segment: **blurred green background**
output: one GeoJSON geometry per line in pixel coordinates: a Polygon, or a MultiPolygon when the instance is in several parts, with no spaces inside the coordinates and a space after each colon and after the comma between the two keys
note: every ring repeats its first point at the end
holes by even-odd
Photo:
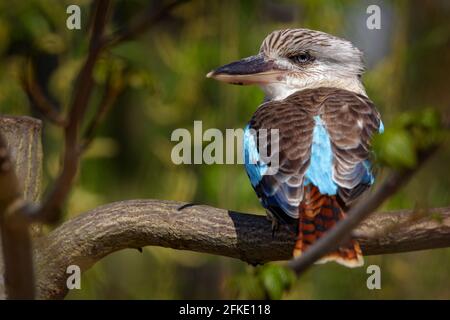
{"type": "MultiPolygon", "coordinates": [[[[101,127],[96,139],[84,157],[79,178],[68,203],[65,220],[104,203],[120,200],[140,198],[156,198],[202,203],[244,212],[263,213],[242,166],[238,165],[174,165],[169,157],[175,143],[170,141],[171,132],[178,127],[192,129],[194,120],[203,120],[203,128],[243,128],[264,97],[257,87],[228,86],[205,78],[206,73],[217,66],[256,53],[264,37],[276,28],[303,27],[320,30],[347,38],[365,52],[368,69],[364,79],[368,93],[380,110],[386,127],[393,125],[400,113],[432,107],[444,112],[450,108],[449,78],[450,70],[450,3],[446,1],[255,1],[218,1],[196,0],[182,4],[146,33],[105,53],[94,70],[98,89],[94,92],[92,110],[100,99],[107,72],[111,73],[123,89],[101,127]],[[367,5],[376,3],[381,7],[381,30],[366,29],[367,5]]],[[[0,0],[0,113],[42,117],[30,104],[20,85],[19,77],[30,60],[34,66],[38,80],[52,100],[65,108],[70,100],[74,78],[87,52],[87,25],[91,1],[30,0],[24,1],[0,0]],[[66,6],[77,3],[82,9],[82,30],[67,30],[66,25],[66,6]]],[[[106,257],[83,275],[82,289],[69,292],[68,299],[86,299],[257,298],[264,297],[253,268],[235,259],[147,246],[141,254],[136,250],[124,250],[106,257]]],[[[435,250],[366,258],[366,265],[378,264],[382,272],[382,290],[368,290],[366,268],[348,269],[332,263],[316,266],[296,280],[292,290],[283,294],[284,299],[376,299],[381,298],[450,299],[450,249],[435,250]]],[[[383,209],[421,208],[447,206],[450,198],[450,149],[447,143],[404,189],[387,202],[383,209]]],[[[46,122],[44,133],[45,183],[49,184],[57,176],[62,135],[59,128],[46,122]]],[[[148,6],[160,7],[160,1],[129,0],[114,2],[114,11],[106,32],[111,32],[132,22],[148,6]]]]}

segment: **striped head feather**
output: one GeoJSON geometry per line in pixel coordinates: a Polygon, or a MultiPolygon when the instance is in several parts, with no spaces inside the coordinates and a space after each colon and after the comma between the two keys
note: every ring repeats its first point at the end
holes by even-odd
{"type": "Polygon", "coordinates": [[[362,58],[362,52],[349,41],[323,32],[306,29],[286,29],[272,32],[263,41],[258,54],[220,67],[210,72],[207,76],[225,82],[244,85],[253,84],[259,85],[266,93],[266,101],[273,100],[281,100],[298,91],[322,87],[343,89],[367,96],[361,78],[364,71],[364,64],[362,58]]]}
{"type": "Polygon", "coordinates": [[[363,53],[349,41],[323,32],[306,29],[285,29],[272,32],[265,38],[261,46],[259,54],[263,56],[265,60],[273,60],[278,65],[288,70],[278,82],[270,83],[263,88],[267,95],[268,100],[276,100],[283,99],[296,91],[320,87],[332,87],[344,89],[366,95],[361,79],[364,70],[363,53]]]}

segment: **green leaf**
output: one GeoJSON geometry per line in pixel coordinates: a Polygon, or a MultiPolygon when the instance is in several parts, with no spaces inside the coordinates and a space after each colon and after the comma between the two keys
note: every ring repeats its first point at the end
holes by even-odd
{"type": "Polygon", "coordinates": [[[265,290],[259,278],[255,274],[254,272],[246,272],[232,276],[228,282],[228,289],[232,292],[235,298],[240,299],[264,299],[265,295],[265,290]]]}
{"type": "Polygon", "coordinates": [[[440,128],[441,122],[439,113],[435,110],[431,108],[425,108],[420,114],[420,116],[418,120],[420,124],[424,127],[428,129],[436,129],[440,128]]]}
{"type": "Polygon", "coordinates": [[[263,283],[265,290],[270,298],[271,299],[275,300],[276,299],[280,299],[283,293],[283,286],[282,279],[281,279],[276,271],[269,267],[270,268],[265,268],[261,273],[261,279],[263,283]]]}
{"type": "Polygon", "coordinates": [[[283,266],[278,265],[274,264],[270,264],[265,266],[260,269],[260,277],[263,284],[266,292],[270,299],[281,299],[284,292],[289,289],[292,285],[295,279],[295,274],[289,269],[283,266]]]}
{"type": "Polygon", "coordinates": [[[374,139],[374,149],[377,154],[379,161],[395,168],[411,168],[415,166],[417,162],[417,155],[412,137],[403,129],[392,128],[387,130],[382,134],[378,136],[374,139]]]}

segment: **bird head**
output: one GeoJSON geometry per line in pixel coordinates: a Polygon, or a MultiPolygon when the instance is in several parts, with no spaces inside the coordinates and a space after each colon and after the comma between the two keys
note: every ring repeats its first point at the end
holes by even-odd
{"type": "Polygon", "coordinates": [[[362,52],[350,42],[323,32],[306,29],[286,29],[272,32],[264,40],[258,54],[222,66],[208,73],[206,77],[233,84],[246,85],[255,84],[260,86],[266,93],[266,100],[280,100],[297,91],[320,87],[336,87],[356,92],[365,95],[365,91],[361,81],[361,77],[364,70],[364,65],[362,59],[362,52]]]}

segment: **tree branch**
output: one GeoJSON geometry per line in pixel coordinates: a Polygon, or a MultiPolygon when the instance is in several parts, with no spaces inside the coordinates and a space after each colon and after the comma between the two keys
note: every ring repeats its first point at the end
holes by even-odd
{"type": "Polygon", "coordinates": [[[4,258],[5,280],[8,296],[12,299],[19,299],[21,298],[30,299],[34,298],[34,283],[33,276],[31,246],[28,231],[28,224],[15,221],[17,216],[14,214],[17,210],[17,204],[20,205],[21,197],[21,192],[18,180],[14,171],[14,167],[7,148],[6,141],[0,132],[0,189],[2,192],[0,195],[0,225],[2,249],[4,258]],[[14,272],[14,268],[19,268],[20,272],[14,272]]]}
{"type": "Polygon", "coordinates": [[[31,244],[28,220],[24,217],[31,206],[27,201],[37,200],[41,171],[39,167],[42,154],[40,139],[41,122],[28,117],[0,117],[0,237],[1,241],[0,256],[0,297],[4,297],[6,293],[10,299],[33,299],[35,290],[31,244]]]}
{"type": "Polygon", "coordinates": [[[98,0],[93,3],[94,8],[93,12],[91,36],[88,55],[77,77],[76,85],[65,131],[65,150],[63,158],[63,168],[52,189],[37,212],[33,214],[32,218],[38,221],[54,223],[58,220],[61,207],[70,191],[79,166],[80,146],[79,130],[92,92],[94,83],[92,75],[93,69],[102,49],[101,45],[109,8],[110,4],[110,0],[98,0]]]}
{"type": "MultiPolygon", "coordinates": [[[[46,237],[39,240],[36,246],[36,255],[38,296],[42,299],[52,299],[63,298],[67,292],[66,283],[66,267],[73,264],[80,266],[81,270],[86,270],[103,257],[113,252],[126,248],[138,248],[149,245],[196,251],[236,258],[254,264],[277,260],[290,259],[296,236],[282,228],[272,240],[271,223],[263,216],[239,213],[202,205],[194,205],[171,201],[149,200],[135,200],[114,203],[100,207],[68,221],[53,231],[46,237]]],[[[410,210],[373,214],[354,231],[365,255],[383,254],[446,247],[450,247],[450,208],[431,209],[429,214],[413,219],[410,210]],[[400,228],[390,228],[400,224],[400,228]]]]}
{"type": "Polygon", "coordinates": [[[95,115],[92,120],[87,127],[85,132],[83,141],[80,147],[80,151],[85,151],[89,146],[94,139],[97,130],[106,115],[110,109],[114,104],[117,98],[124,89],[125,85],[121,79],[122,73],[118,76],[113,75],[111,69],[108,73],[103,94],[95,115]]]}
{"type": "MultiPolygon", "coordinates": [[[[21,189],[23,193],[23,198],[31,202],[36,203],[40,198],[42,174],[42,169],[43,153],[41,140],[42,124],[41,120],[26,116],[10,116],[0,115],[0,130],[6,140],[8,148],[21,189]]],[[[3,190],[9,191],[9,189],[0,189],[3,190]]]]}

